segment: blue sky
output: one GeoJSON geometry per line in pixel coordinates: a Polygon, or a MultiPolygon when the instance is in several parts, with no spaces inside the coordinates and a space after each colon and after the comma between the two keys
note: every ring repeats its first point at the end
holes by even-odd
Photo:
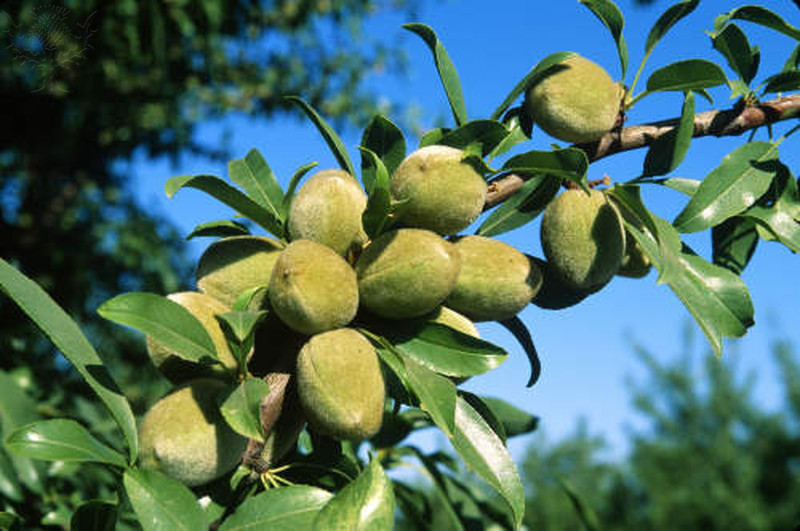
{"type": "MultiPolygon", "coordinates": [[[[691,317],[675,296],[651,274],[643,280],[616,279],[602,291],[573,308],[554,313],[531,306],[519,315],[532,331],[543,364],[542,378],[534,388],[525,388],[529,370],[526,358],[511,336],[496,324],[480,324],[481,334],[510,351],[510,359],[498,369],[469,381],[465,388],[480,394],[500,397],[538,415],[549,438],[556,439],[571,433],[579,417],[587,418],[590,431],[602,433],[611,443],[614,457],[626,450],[626,429],[642,425],[631,406],[625,376],[642,376],[642,368],[633,353],[632,342],[638,342],[665,361],[681,355],[682,331],[691,317]]],[[[555,51],[574,51],[603,65],[616,80],[621,73],[613,41],[599,21],[585,8],[572,1],[535,2],[518,0],[488,3],[475,0],[450,0],[423,3],[418,20],[434,27],[458,68],[470,118],[487,117],[522,76],[543,57],[555,51]]],[[[797,259],[779,244],[762,243],[744,276],[756,308],[756,324],[743,340],[727,344],[722,363],[736,359],[743,369],[756,369],[760,377],[753,392],[766,407],[777,408],[780,399],[768,345],[779,338],[800,346],[800,332],[794,320],[800,312],[800,287],[796,281],[797,259]]],[[[284,184],[298,166],[319,160],[321,169],[337,165],[311,123],[287,115],[268,121],[255,121],[243,116],[233,116],[201,127],[198,133],[203,141],[218,142],[224,128],[231,129],[231,156],[242,157],[250,148],[259,148],[284,184]]],[[[433,126],[439,119],[449,120],[449,110],[428,51],[419,38],[399,28],[406,21],[394,14],[379,12],[367,23],[365,35],[400,43],[409,55],[409,76],[401,79],[388,73],[374,74],[367,83],[385,100],[419,106],[422,125],[433,126]]],[[[187,156],[176,170],[165,160],[151,161],[139,156],[128,168],[140,200],[174,220],[185,235],[200,222],[233,217],[231,211],[198,192],[186,189],[170,200],[163,194],[163,183],[175,174],[208,173],[225,176],[225,165],[187,156]]],[[[713,50],[705,31],[712,29],[714,16],[743,3],[718,0],[705,0],[691,16],[678,24],[658,46],[647,64],[640,87],[652,70],[683,58],[705,58],[717,62],[733,77],[722,56],[713,50]]],[[[671,2],[659,1],[649,8],[636,8],[630,0],[618,2],[625,14],[630,66],[625,81],[629,84],[642,57],[645,38],[653,22],[671,2]]],[[[684,163],[670,175],[701,179],[721,162],[723,156],[746,139],[696,139],[684,163]]],[[[795,43],[787,37],[744,22],[749,38],[763,50],[759,80],[779,70],[795,43]]],[[[679,115],[681,94],[656,94],[641,101],[627,117],[630,125],[679,115]]],[[[590,166],[590,180],[606,175],[621,182],[638,175],[645,152],[641,150],[608,158],[590,166]]],[[[644,200],[659,216],[672,220],[686,200],[674,190],[652,188],[644,191],[644,200]]],[[[542,256],[538,235],[538,221],[500,237],[526,253],[542,256]]],[[[781,158],[797,173],[800,167],[796,136],[781,146],[781,158]]],[[[705,234],[684,238],[699,254],[709,257],[709,237],[705,234]]],[[[798,23],[797,9],[789,2],[769,2],[769,8],[780,9],[790,22],[798,23]]],[[[553,140],[540,131],[520,149],[546,149],[553,140]]],[[[355,160],[360,131],[343,131],[342,138],[355,160]]],[[[712,90],[718,108],[730,106],[726,90],[712,90]]],[[[692,321],[701,357],[711,355],[692,321]]],[[[210,241],[191,241],[192,256],[198,256],[210,241]]],[[[519,457],[528,440],[511,441],[512,454],[519,457]]],[[[698,99],[697,112],[712,108],[698,99]]],[[[410,147],[417,140],[407,131],[410,147]]]]}

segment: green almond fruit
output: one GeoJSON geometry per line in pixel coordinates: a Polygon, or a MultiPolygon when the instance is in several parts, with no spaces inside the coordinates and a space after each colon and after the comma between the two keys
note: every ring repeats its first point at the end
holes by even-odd
{"type": "Polygon", "coordinates": [[[224,384],[212,379],[197,379],[164,397],[154,404],[142,419],[139,434],[139,457],[142,468],[157,470],[191,487],[203,485],[216,479],[235,468],[241,460],[242,455],[248,441],[229,427],[220,413],[217,403],[218,397],[231,390],[224,384]]]}
{"type": "Polygon", "coordinates": [[[455,287],[446,300],[446,305],[476,321],[503,320],[511,318],[527,306],[542,284],[542,276],[532,259],[506,243],[480,236],[467,236],[458,240],[455,245],[461,260],[461,270],[455,287]]]}
{"type": "Polygon", "coordinates": [[[446,146],[435,145],[424,147],[415,151],[405,158],[392,176],[390,184],[391,193],[395,200],[401,203],[398,213],[399,221],[407,226],[430,230],[443,235],[455,234],[470,225],[481,214],[485,201],[487,186],[482,176],[469,164],[462,162],[465,154],[461,150],[446,146]]]}
{"type": "Polygon", "coordinates": [[[616,125],[620,110],[622,91],[602,67],[584,57],[576,55],[554,67],[554,72],[528,90],[523,107],[533,121],[537,125],[550,135],[563,141],[579,143],[596,141],[616,125]]]}
{"type": "MultiPolygon", "coordinates": [[[[259,236],[234,236],[221,239],[211,244],[201,256],[196,271],[196,279],[199,290],[215,298],[229,306],[233,306],[239,295],[245,291],[260,286],[268,286],[274,264],[283,248],[283,244],[271,238],[259,236]]],[[[262,292],[251,303],[251,308],[259,308],[266,302],[266,293],[262,292]]]]}
{"type": "Polygon", "coordinates": [[[591,291],[575,289],[566,284],[547,262],[537,258],[533,258],[542,274],[543,281],[541,287],[532,300],[531,303],[541,308],[551,310],[559,310],[576,305],[582,301],[592,293],[591,291]]]}
{"type": "Polygon", "coordinates": [[[354,329],[344,328],[312,336],[300,351],[297,362],[297,386],[300,402],[311,426],[319,432],[339,439],[360,440],[368,438],[377,433],[381,426],[386,394],[384,381],[377,354],[369,341],[354,329]]]}
{"type": "Polygon", "coordinates": [[[356,263],[360,300],[366,308],[380,316],[393,319],[419,317],[432,311],[442,303],[455,286],[460,268],[460,259],[452,244],[430,231],[419,229],[398,229],[383,234],[367,246],[356,263]]]}
{"type": "Polygon", "coordinates": [[[358,308],[359,300],[358,284],[355,271],[344,259],[329,247],[307,240],[297,240],[288,245],[278,258],[275,264],[270,281],[269,299],[276,314],[290,328],[298,332],[309,335],[315,334],[347,325],[354,317],[358,308]]]}
{"type": "Polygon", "coordinates": [[[291,240],[305,239],[328,246],[339,254],[345,256],[351,248],[360,247],[368,239],[362,225],[362,215],[367,205],[367,196],[353,177],[343,170],[325,170],[315,174],[304,183],[292,201],[289,214],[288,229],[291,240]]]}
{"type": "Polygon", "coordinates": [[[596,291],[608,283],[618,271],[625,251],[625,234],[623,222],[618,210],[600,190],[591,190],[589,194],[582,190],[571,189],[564,192],[553,200],[546,208],[541,224],[541,241],[545,256],[551,267],[573,291],[596,291]]]}
{"type": "Polygon", "coordinates": [[[237,369],[237,363],[228,345],[227,341],[218,321],[216,315],[229,312],[230,308],[218,300],[208,295],[197,292],[178,292],[166,297],[186,308],[191,314],[201,322],[211,338],[221,364],[212,364],[206,365],[194,363],[184,360],[176,355],[167,347],[148,336],[146,340],[147,352],[153,364],[172,382],[178,384],[203,376],[226,378],[235,373],[237,369]]]}

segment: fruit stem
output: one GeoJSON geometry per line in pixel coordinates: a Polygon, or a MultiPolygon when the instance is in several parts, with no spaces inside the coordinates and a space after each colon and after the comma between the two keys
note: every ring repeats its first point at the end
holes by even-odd
{"type": "MultiPolygon", "coordinates": [[[[649,57],[652,52],[653,48],[652,48],[646,52],[638,68],[633,81],[628,91],[627,90],[628,94],[632,94],[643,71],[644,66],[649,58],[649,57]]],[[[643,94],[647,93],[646,89],[644,92],[634,99],[629,103],[626,102],[624,108],[626,110],[633,106],[633,104],[641,98],[643,94]]]]}

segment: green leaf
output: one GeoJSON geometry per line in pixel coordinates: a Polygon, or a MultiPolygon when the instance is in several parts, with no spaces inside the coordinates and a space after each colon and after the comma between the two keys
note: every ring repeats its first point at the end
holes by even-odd
{"type": "Polygon", "coordinates": [[[786,166],[780,163],[778,176],[776,180],[777,198],[771,205],[764,205],[760,202],[746,211],[743,215],[753,219],[766,228],[782,243],[795,252],[800,252],[800,197],[797,182],[791,174],[786,166]]]}
{"type": "Polygon", "coordinates": [[[565,481],[561,478],[557,478],[558,483],[569,499],[577,516],[587,531],[600,531],[601,527],[597,516],[591,508],[575,490],[565,481]]]}
{"type": "Polygon", "coordinates": [[[691,143],[694,132],[695,100],[692,92],[686,92],[680,120],[676,127],[658,138],[653,142],[645,158],[643,172],[643,176],[651,176],[664,175],[672,171],[683,161],[691,143]]]}
{"type": "Polygon", "coordinates": [[[305,175],[309,171],[318,165],[318,162],[313,162],[302,166],[295,172],[290,180],[287,190],[283,199],[282,208],[284,215],[284,219],[288,218],[288,214],[298,185],[300,181],[305,175]]]}
{"type": "Polygon", "coordinates": [[[456,387],[451,380],[436,373],[408,356],[402,356],[410,389],[418,399],[420,407],[429,414],[434,422],[446,435],[450,436],[454,433],[455,425],[455,415],[456,387]]]}
{"type": "Polygon", "coordinates": [[[712,228],[713,263],[729,270],[738,275],[742,273],[753,255],[759,239],[755,220],[736,216],[712,228]]]}
{"type": "Polygon", "coordinates": [[[743,20],[758,24],[767,27],[797,40],[800,40],[800,29],[789,24],[781,17],[768,9],[761,6],[753,5],[742,6],[733,10],[725,16],[729,19],[736,19],[743,20]]]}
{"type": "Polygon", "coordinates": [[[170,178],[165,185],[165,191],[168,197],[172,197],[182,188],[193,188],[203,191],[256,223],[279,238],[283,233],[283,226],[282,221],[268,210],[248,197],[237,189],[229,185],[221,179],[210,175],[199,175],[193,176],[186,175],[170,178]]]}
{"type": "Polygon", "coordinates": [[[503,114],[518,97],[543,78],[550,74],[554,69],[558,65],[576,54],[573,52],[566,51],[553,53],[547,56],[538,62],[517,84],[503,101],[495,110],[490,117],[491,120],[499,120],[503,114]]]}
{"type": "Polygon", "coordinates": [[[424,24],[418,23],[411,23],[402,25],[403,28],[416,34],[424,40],[431,52],[453,114],[456,125],[460,126],[468,122],[465,103],[460,83],[456,69],[445,48],[432,28],[424,24]]]}
{"type": "Polygon", "coordinates": [[[117,515],[117,507],[115,504],[94,500],[80,505],[73,514],[70,523],[70,529],[84,531],[113,531],[116,529],[117,515]]]}
{"type": "MultiPolygon", "coordinates": [[[[40,420],[36,402],[26,394],[13,378],[4,371],[0,371],[0,434],[8,434],[20,427],[40,420]]],[[[4,445],[0,445],[0,453],[5,464],[13,469],[5,471],[7,467],[0,467],[6,472],[0,472],[0,476],[6,477],[5,481],[0,477],[0,493],[5,491],[4,483],[8,489],[14,489],[14,485],[18,485],[18,479],[33,492],[40,493],[42,488],[42,472],[40,472],[38,464],[26,458],[16,457],[11,461],[2,449],[4,445]]]]}
{"type": "Polygon", "coordinates": [[[684,209],[679,213],[674,222],[674,226],[681,232],[695,232],[706,229],[742,212],[755,203],[768,189],[778,170],[777,158],[778,154],[778,145],[767,142],[750,142],[741,146],[725,157],[720,165],[706,176],[684,209]]]}
{"type": "Polygon", "coordinates": [[[75,323],[37,284],[15,269],[4,260],[0,258],[0,286],[4,292],[12,298],[28,316],[47,336],[79,373],[103,402],[119,426],[127,442],[131,461],[135,460],[138,450],[136,422],[129,404],[91,345],[75,323]]]}
{"type": "Polygon", "coordinates": [[[35,422],[19,428],[9,435],[6,440],[6,446],[11,452],[30,458],[49,461],[57,461],[100,462],[124,468],[126,464],[125,458],[120,454],[97,440],[82,426],[73,420],[61,419],[54,419],[35,422]]]}
{"type": "Polygon", "coordinates": [[[246,226],[238,222],[231,220],[218,220],[197,225],[191,233],[186,237],[187,241],[197,237],[223,237],[243,235],[249,235],[250,232],[246,226]]]}
{"type": "Polygon", "coordinates": [[[220,411],[230,427],[240,434],[253,439],[264,441],[264,435],[261,428],[260,415],[260,407],[261,401],[269,392],[269,385],[260,378],[250,377],[244,381],[225,398],[220,405],[220,411]]]}
{"type": "MultiPolygon", "coordinates": [[[[438,467],[436,461],[415,447],[409,447],[409,449],[419,460],[427,472],[429,477],[433,483],[435,496],[439,500],[436,504],[438,511],[435,517],[435,522],[443,526],[450,531],[459,531],[464,530],[464,528],[454,506],[447,493],[447,484],[448,476],[442,473],[438,467]]],[[[427,528],[433,523],[426,520],[425,525],[422,529],[427,528]]]]}
{"type": "Polygon", "coordinates": [[[668,91],[680,91],[704,89],[726,84],[727,78],[719,66],[709,61],[698,59],[690,59],[673,63],[652,73],[647,82],[647,92],[668,91]]]}
{"type": "MultiPolygon", "coordinates": [[[[369,193],[367,205],[362,215],[362,224],[367,235],[372,239],[380,235],[387,222],[391,207],[392,196],[391,198],[389,175],[387,169],[378,155],[369,149],[363,146],[359,148],[362,153],[362,168],[371,168],[368,173],[372,175],[372,181],[369,187],[369,193]]],[[[369,185],[365,181],[365,186],[369,185]]]]}
{"type": "Polygon", "coordinates": [[[790,71],[795,70],[800,66],[800,44],[798,44],[793,50],[788,57],[782,69],[782,71],[786,72],[790,71]]]}
{"type": "Polygon", "coordinates": [[[670,178],[666,179],[653,181],[680,192],[690,197],[697,191],[702,181],[694,179],[684,178],[670,178]]]}
{"type": "Polygon", "coordinates": [[[458,396],[464,399],[471,407],[475,409],[489,426],[500,438],[505,445],[507,437],[504,426],[497,417],[494,412],[484,401],[481,397],[472,393],[462,390],[458,390],[458,396]]]}
{"type": "Polygon", "coordinates": [[[268,490],[258,495],[248,499],[219,527],[219,531],[236,531],[266,529],[273,531],[295,531],[313,528],[314,519],[322,508],[332,497],[330,493],[320,488],[304,485],[291,486],[268,490]]]}
{"type": "Polygon", "coordinates": [[[220,324],[231,333],[238,343],[244,343],[254,332],[256,328],[269,313],[265,310],[259,311],[232,311],[227,313],[215,315],[220,324]]]}
{"type": "Polygon", "coordinates": [[[536,430],[538,426],[539,418],[499,398],[486,397],[482,397],[482,399],[502,424],[507,437],[512,437],[530,433],[536,430]]]}
{"type": "Polygon", "coordinates": [[[119,324],[131,327],[148,335],[183,359],[198,363],[212,362],[218,359],[214,344],[205,327],[195,316],[184,307],[166,297],[149,293],[135,292],[119,295],[103,303],[96,311],[104,318],[119,324]]]}
{"type": "Polygon", "coordinates": [[[254,298],[255,298],[263,292],[267,291],[268,287],[267,285],[259,285],[247,289],[238,295],[231,308],[234,311],[249,311],[248,309],[254,298]]]}
{"type": "Polygon", "coordinates": [[[800,70],[795,70],[778,73],[767,78],[764,83],[765,85],[762,91],[763,94],[800,90],[800,70]]]}
{"type": "Polygon", "coordinates": [[[455,449],[465,463],[480,477],[494,488],[501,495],[511,508],[516,528],[520,525],[524,514],[525,500],[524,490],[514,462],[502,441],[481,416],[462,397],[456,399],[455,418],[455,429],[450,439],[455,449]]]}
{"type": "Polygon", "coordinates": [[[578,0],[584,5],[607,27],[615,41],[617,48],[621,69],[621,78],[624,78],[628,64],[628,52],[626,42],[622,33],[624,26],[624,18],[621,12],[615,3],[611,0],[578,0]]]}
{"type": "Polygon", "coordinates": [[[6,530],[17,529],[13,527],[16,523],[23,521],[21,517],[15,514],[8,512],[0,511],[0,529],[6,530]]]}
{"type": "Polygon", "coordinates": [[[646,40],[645,47],[645,55],[649,55],[655,46],[672,27],[683,18],[690,14],[699,4],[699,0],[684,0],[673,5],[666,10],[658,19],[650,31],[646,40]]]}
{"type": "Polygon", "coordinates": [[[268,211],[276,219],[282,223],[286,221],[282,206],[284,194],[273,172],[264,158],[259,151],[252,148],[243,159],[236,159],[228,162],[228,171],[230,179],[243,188],[249,197],[268,211]]]}
{"type": "Polygon", "coordinates": [[[452,129],[446,128],[435,128],[424,133],[421,138],[419,144],[419,148],[437,144],[446,133],[452,129]]]}
{"type": "Polygon", "coordinates": [[[355,480],[347,485],[328,502],[317,515],[311,528],[320,531],[335,531],[340,530],[367,531],[392,531],[394,524],[395,499],[393,487],[377,459],[373,458],[368,465],[355,480]]]}
{"type": "Polygon", "coordinates": [[[451,376],[470,376],[484,373],[497,367],[507,359],[507,353],[500,347],[440,324],[422,320],[409,320],[405,321],[394,321],[391,325],[379,327],[381,333],[400,353],[413,359],[428,368],[439,373],[451,376]]]}
{"type": "MultiPolygon", "coordinates": [[[[361,140],[361,146],[368,149],[377,155],[383,163],[389,175],[393,174],[406,155],[406,143],[404,135],[397,125],[381,114],[374,116],[363,132],[361,140]]],[[[370,191],[372,178],[368,177],[365,172],[375,167],[362,157],[362,179],[365,189],[370,191]],[[365,166],[364,162],[369,163],[365,166]]]]}
{"type": "Polygon", "coordinates": [[[530,139],[523,130],[518,113],[516,113],[505,120],[504,124],[509,132],[509,133],[501,143],[497,145],[493,151],[489,154],[488,159],[489,161],[507,152],[514,147],[530,139]]]}
{"type": "Polygon", "coordinates": [[[504,202],[488,216],[477,230],[478,235],[489,237],[499,235],[524,225],[528,223],[540,215],[558,192],[561,183],[559,179],[550,175],[540,175],[528,179],[517,192],[504,202]]]}
{"type": "Polygon", "coordinates": [[[447,133],[436,143],[464,150],[471,145],[479,144],[481,148],[480,154],[483,158],[493,151],[505,138],[509,136],[510,132],[504,125],[499,122],[491,120],[473,120],[447,133]]]}
{"type": "Polygon", "coordinates": [[[21,482],[17,475],[14,465],[4,449],[0,445],[0,494],[4,499],[11,500],[15,502],[22,502],[24,499],[24,494],[21,482]]]}
{"type": "Polygon", "coordinates": [[[203,510],[190,489],[181,483],[161,473],[152,470],[128,469],[123,476],[123,484],[132,506],[144,531],[195,531],[208,528],[209,523],[203,510]]]}
{"type": "Polygon", "coordinates": [[[538,354],[529,331],[519,317],[515,316],[512,318],[498,322],[514,336],[523,348],[528,358],[531,368],[531,374],[525,387],[531,387],[538,381],[541,371],[541,365],[538,354]]]}
{"type": "Polygon", "coordinates": [[[712,36],[713,47],[721,53],[726,58],[731,69],[747,84],[755,77],[759,65],[760,55],[757,50],[753,50],[745,34],[739,27],[734,24],[729,24],[720,32],[712,36]]]}
{"type": "Polygon", "coordinates": [[[344,145],[337,133],[333,129],[311,106],[301,98],[296,96],[287,96],[287,100],[299,106],[314,124],[329,147],[337,161],[342,169],[355,178],[356,174],[355,169],[344,145]]]}
{"type": "Polygon", "coordinates": [[[531,151],[514,156],[507,160],[503,166],[502,173],[518,173],[527,175],[546,174],[562,178],[576,183],[585,185],[585,179],[589,164],[585,152],[576,148],[568,148],[549,151],[531,151]]]}

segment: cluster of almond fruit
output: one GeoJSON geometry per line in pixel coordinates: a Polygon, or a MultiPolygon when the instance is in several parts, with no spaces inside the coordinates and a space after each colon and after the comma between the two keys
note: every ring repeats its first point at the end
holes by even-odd
{"type": "MultiPolygon", "coordinates": [[[[243,460],[254,469],[266,470],[292,449],[306,423],[316,432],[346,441],[371,438],[382,426],[387,388],[374,344],[356,328],[369,326],[370,320],[429,320],[477,337],[474,321],[500,321],[512,318],[532,302],[544,308],[562,308],[575,303],[604,286],[615,274],[642,275],[650,266],[641,253],[626,252],[625,230],[619,211],[601,191],[566,190],[548,206],[542,221],[541,236],[546,261],[526,255],[508,244],[482,236],[455,236],[478,218],[485,204],[487,185],[482,175],[466,161],[463,150],[434,144],[409,154],[391,176],[392,213],[390,230],[369,239],[361,223],[368,199],[355,177],[341,170],[323,170],[308,178],[291,202],[287,224],[287,243],[263,236],[224,237],[210,245],[199,261],[196,274],[198,292],[173,293],[169,298],[185,307],[205,326],[217,349],[222,365],[202,366],[183,361],[153,340],[147,340],[151,359],[179,388],[154,405],[143,419],[141,430],[142,464],[162,471],[190,485],[202,485],[228,472],[243,460]],[[249,370],[269,383],[271,390],[260,406],[264,440],[257,444],[234,432],[220,415],[215,396],[225,391],[238,366],[215,315],[228,312],[242,292],[265,286],[250,302],[250,308],[269,310],[269,318],[261,326],[249,359],[249,370]]],[[[582,88],[586,77],[602,77],[596,65],[578,57],[527,95],[525,107],[532,109],[534,121],[555,135],[579,142],[613,127],[621,97],[615,84],[601,80],[615,109],[599,117],[595,111],[576,119],[573,96],[565,112],[564,85],[582,88]]]]}

